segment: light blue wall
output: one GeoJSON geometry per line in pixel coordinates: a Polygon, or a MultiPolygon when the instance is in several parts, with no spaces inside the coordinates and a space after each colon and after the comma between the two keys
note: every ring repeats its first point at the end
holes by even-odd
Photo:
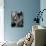
{"type": "Polygon", "coordinates": [[[5,30],[4,28],[5,33],[4,31],[5,39],[5,40],[10,41],[17,41],[21,38],[25,36],[30,30],[31,32],[32,24],[32,20],[35,16],[36,17],[35,11],[36,12],[39,8],[40,10],[40,0],[4,0],[5,4],[4,2],[5,7],[4,12],[4,21],[5,19],[4,24],[5,28],[4,26],[5,30]],[[18,27],[12,28],[11,25],[11,11],[14,10],[18,10],[16,11],[21,10],[23,10],[24,16],[24,27],[22,28],[16,28],[18,27]]]}
{"type": "MultiPolygon", "coordinates": [[[[44,11],[42,16],[43,18],[43,23],[41,20],[40,25],[41,25],[46,27],[46,11],[44,11]]],[[[40,10],[43,11],[41,10],[46,9],[46,0],[41,0],[40,3],[40,10]]]]}

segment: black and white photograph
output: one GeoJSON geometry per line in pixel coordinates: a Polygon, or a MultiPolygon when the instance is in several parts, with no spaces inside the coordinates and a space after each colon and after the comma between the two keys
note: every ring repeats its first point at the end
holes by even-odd
{"type": "Polygon", "coordinates": [[[21,11],[17,12],[19,11],[12,11],[11,14],[11,26],[14,27],[23,27],[23,18],[24,20],[23,16],[23,12],[21,11]]]}

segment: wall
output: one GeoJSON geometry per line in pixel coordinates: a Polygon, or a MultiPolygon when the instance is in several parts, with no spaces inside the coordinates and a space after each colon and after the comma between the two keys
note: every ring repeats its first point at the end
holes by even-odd
{"type": "Polygon", "coordinates": [[[3,1],[5,0],[0,0],[0,42],[4,41],[4,10],[3,5],[4,7],[4,2],[3,1]]]}
{"type": "Polygon", "coordinates": [[[40,0],[4,0],[5,4],[4,2],[4,32],[5,40],[10,41],[17,41],[21,38],[25,36],[30,30],[31,32],[32,25],[32,21],[34,17],[36,17],[35,11],[36,12],[38,12],[40,9],[40,0]],[[24,16],[24,27],[22,28],[17,28],[19,27],[12,28],[11,25],[11,11],[14,10],[18,10],[16,11],[21,10],[23,10],[24,16]]]}
{"type": "MultiPolygon", "coordinates": [[[[41,0],[40,3],[40,7],[41,11],[44,9],[46,9],[46,0],[41,0]]],[[[43,23],[41,20],[40,25],[42,25],[46,27],[46,19],[45,21],[46,17],[46,11],[44,11],[42,16],[44,20],[43,19],[43,23]]]]}

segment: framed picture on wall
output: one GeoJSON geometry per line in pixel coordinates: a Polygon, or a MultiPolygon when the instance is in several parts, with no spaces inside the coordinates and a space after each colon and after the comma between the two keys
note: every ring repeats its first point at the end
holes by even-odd
{"type": "Polygon", "coordinates": [[[24,15],[23,17],[23,12],[21,11],[17,12],[19,11],[12,11],[11,14],[11,27],[23,27],[24,25],[23,26],[24,21],[23,23],[24,17],[23,19],[24,15]]]}

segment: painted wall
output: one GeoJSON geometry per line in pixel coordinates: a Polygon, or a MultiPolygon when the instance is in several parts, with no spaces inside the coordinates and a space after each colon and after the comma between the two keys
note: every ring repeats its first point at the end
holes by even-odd
{"type": "Polygon", "coordinates": [[[4,30],[5,40],[10,41],[17,41],[21,38],[25,36],[30,30],[31,32],[32,25],[32,21],[34,17],[36,17],[35,11],[36,12],[38,12],[40,8],[40,0],[4,0],[5,3],[3,4],[5,5],[4,10],[4,27],[5,29],[4,30]],[[11,11],[13,10],[17,10],[15,11],[22,10],[24,14],[24,27],[22,28],[17,28],[19,27],[12,28],[11,25],[11,11]]]}
{"type": "MultiPolygon", "coordinates": [[[[44,11],[42,17],[43,15],[43,23],[41,20],[40,25],[45,26],[46,26],[46,11],[44,11]]],[[[41,0],[40,3],[41,1],[40,6],[41,11],[44,9],[46,9],[46,0],[41,0]]]]}
{"type": "Polygon", "coordinates": [[[0,42],[3,42],[4,40],[4,7],[3,9],[4,5],[4,1],[3,3],[4,0],[0,0],[0,42]]]}

